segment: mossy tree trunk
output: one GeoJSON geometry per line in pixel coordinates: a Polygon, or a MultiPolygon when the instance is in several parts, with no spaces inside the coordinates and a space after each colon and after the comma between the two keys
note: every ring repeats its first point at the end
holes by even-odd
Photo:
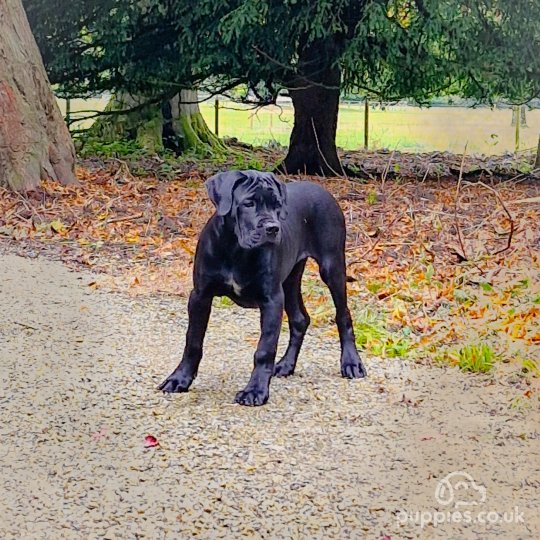
{"type": "MultiPolygon", "coordinates": [[[[141,147],[152,153],[163,149],[162,136],[162,116],[158,105],[148,105],[138,110],[125,114],[106,115],[98,118],[91,128],[89,136],[98,138],[102,142],[108,143],[120,140],[136,141],[141,147]]],[[[133,109],[143,104],[147,99],[125,93],[119,93],[112,96],[104,111],[111,112],[133,109]]]]}
{"type": "Polygon", "coordinates": [[[21,0],[0,0],[0,185],[6,185],[16,190],[26,190],[34,188],[39,184],[41,179],[46,178],[68,184],[77,181],[74,174],[75,152],[69,132],[64,122],[50,86],[37,45],[31,31],[21,0]]]}
{"type": "MultiPolygon", "coordinates": [[[[208,154],[219,153],[225,150],[223,143],[211,132],[203,118],[198,105],[196,90],[185,90],[171,99],[160,104],[150,104],[130,113],[104,116],[98,119],[91,128],[90,136],[97,137],[104,142],[111,142],[117,140],[127,140],[136,141],[140,147],[151,153],[157,152],[167,148],[179,153],[190,151],[202,154],[208,154]]],[[[113,96],[107,106],[105,111],[117,111],[130,109],[143,104],[147,98],[122,93],[113,96]]]]}
{"type": "Polygon", "coordinates": [[[178,141],[180,151],[192,150],[203,153],[211,154],[215,152],[219,153],[225,150],[225,146],[215,134],[210,131],[200,111],[198,102],[197,90],[183,90],[170,101],[171,113],[170,117],[166,118],[165,126],[172,129],[173,135],[178,141]]]}

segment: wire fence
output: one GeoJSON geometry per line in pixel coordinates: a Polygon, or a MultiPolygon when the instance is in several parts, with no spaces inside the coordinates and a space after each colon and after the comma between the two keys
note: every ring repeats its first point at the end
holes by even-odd
{"type": "MultiPolygon", "coordinates": [[[[369,103],[367,116],[365,102],[342,102],[339,111],[337,138],[338,146],[345,149],[356,149],[366,147],[373,149],[387,148],[410,152],[439,151],[462,152],[466,143],[471,153],[497,154],[534,149],[540,133],[540,109],[522,110],[517,127],[514,121],[516,116],[510,107],[502,109],[455,107],[440,107],[424,108],[402,105],[382,106],[369,103]]],[[[234,137],[242,141],[257,145],[276,144],[287,145],[293,126],[294,112],[291,104],[286,102],[279,105],[255,109],[227,101],[219,101],[218,128],[220,136],[234,137]]],[[[216,128],[216,104],[204,102],[201,106],[201,111],[209,126],[216,128]]]]}
{"type": "MultiPolygon", "coordinates": [[[[337,143],[340,148],[352,150],[367,147],[371,149],[384,148],[409,152],[448,151],[460,154],[467,143],[468,153],[497,154],[536,149],[540,132],[540,109],[525,110],[517,115],[509,108],[497,108],[439,107],[423,108],[404,105],[391,105],[369,104],[366,122],[366,108],[364,102],[349,102],[343,101],[340,105],[337,135],[337,143]]],[[[200,105],[201,113],[212,130],[218,130],[219,137],[234,137],[241,141],[255,145],[279,144],[284,146],[288,144],[294,121],[294,111],[290,101],[282,101],[278,105],[255,108],[221,99],[204,101],[200,105]]],[[[78,118],[78,111],[89,110],[103,110],[107,102],[107,97],[87,100],[70,100],[68,105],[65,100],[58,100],[62,111],[72,118],[78,118]]],[[[75,128],[88,127],[91,121],[74,124],[75,128]]]]}

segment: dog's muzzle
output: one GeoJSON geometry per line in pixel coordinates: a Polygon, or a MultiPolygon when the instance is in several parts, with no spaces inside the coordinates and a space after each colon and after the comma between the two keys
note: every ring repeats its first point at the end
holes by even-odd
{"type": "Polygon", "coordinates": [[[265,225],[265,232],[268,237],[276,237],[280,230],[279,224],[272,223],[270,224],[265,225]]]}
{"type": "Polygon", "coordinates": [[[269,221],[264,223],[261,227],[264,232],[265,237],[267,242],[273,243],[278,241],[280,237],[281,227],[279,223],[274,221],[269,221]]]}

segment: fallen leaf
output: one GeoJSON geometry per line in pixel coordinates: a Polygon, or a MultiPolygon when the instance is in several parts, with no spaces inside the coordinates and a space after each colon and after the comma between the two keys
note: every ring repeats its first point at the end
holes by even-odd
{"type": "Polygon", "coordinates": [[[65,229],[65,225],[59,220],[55,220],[50,223],[50,227],[54,232],[59,233],[63,232],[65,229]]]}
{"type": "Polygon", "coordinates": [[[147,435],[145,438],[145,448],[149,448],[158,446],[159,444],[159,440],[158,442],[157,438],[152,435],[147,435]]]}

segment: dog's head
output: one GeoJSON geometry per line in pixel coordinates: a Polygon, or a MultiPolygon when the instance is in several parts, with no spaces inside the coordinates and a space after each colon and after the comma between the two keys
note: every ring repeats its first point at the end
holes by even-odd
{"type": "Polygon", "coordinates": [[[281,242],[281,222],[286,216],[286,191],[284,183],[279,180],[271,173],[248,170],[246,171],[231,171],[217,174],[208,179],[205,183],[209,196],[216,208],[217,216],[230,216],[234,224],[234,228],[240,247],[247,249],[255,248],[266,244],[275,244],[281,242]]]}

